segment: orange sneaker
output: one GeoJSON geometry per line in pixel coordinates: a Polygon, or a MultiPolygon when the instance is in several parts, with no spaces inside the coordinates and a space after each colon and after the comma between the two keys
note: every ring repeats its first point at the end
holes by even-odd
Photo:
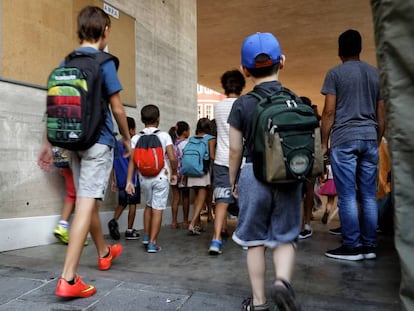
{"type": "Polygon", "coordinates": [[[65,279],[61,278],[59,278],[56,288],[55,294],[58,296],[68,298],[82,298],[89,297],[95,294],[96,293],[96,289],[94,286],[85,284],[78,275],[75,279],[75,284],[73,285],[69,284],[65,279]]]}
{"type": "Polygon", "coordinates": [[[114,244],[108,246],[109,250],[109,255],[106,257],[99,257],[98,260],[98,266],[99,270],[107,270],[111,267],[112,261],[113,260],[119,256],[122,252],[123,250],[123,246],[120,244],[114,244]]]}

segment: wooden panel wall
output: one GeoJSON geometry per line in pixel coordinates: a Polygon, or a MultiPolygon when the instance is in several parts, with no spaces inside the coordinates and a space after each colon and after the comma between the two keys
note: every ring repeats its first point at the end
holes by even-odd
{"type": "MultiPolygon", "coordinates": [[[[103,8],[103,2],[99,0],[38,0],[34,1],[20,0],[2,0],[1,18],[2,44],[0,73],[1,77],[45,86],[48,75],[52,69],[60,63],[64,56],[79,45],[76,32],[76,19],[79,12],[85,5],[94,5],[103,8]]],[[[121,95],[122,100],[127,105],[136,107],[135,66],[135,19],[121,11],[118,19],[111,17],[111,25],[108,51],[117,56],[120,60],[119,76],[124,89],[121,95]]]]}

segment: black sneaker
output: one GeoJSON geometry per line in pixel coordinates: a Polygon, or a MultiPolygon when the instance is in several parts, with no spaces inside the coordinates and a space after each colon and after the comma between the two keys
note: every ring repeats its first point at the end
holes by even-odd
{"type": "Polygon", "coordinates": [[[333,250],[328,250],[325,254],[325,256],[336,259],[348,260],[352,261],[356,261],[364,259],[361,248],[353,248],[343,245],[333,250]]]}
{"type": "Polygon", "coordinates": [[[361,249],[362,254],[365,260],[366,259],[375,259],[377,257],[376,253],[376,249],[375,247],[363,246],[361,249]]]}
{"type": "Polygon", "coordinates": [[[298,237],[300,239],[306,239],[312,236],[313,232],[313,231],[309,224],[305,224],[304,227],[304,228],[300,233],[298,237]]]}
{"type": "Polygon", "coordinates": [[[120,238],[120,234],[118,228],[119,227],[117,221],[114,219],[113,219],[108,222],[108,226],[109,232],[111,236],[114,240],[119,240],[120,238]]]}
{"type": "Polygon", "coordinates": [[[127,231],[126,229],[125,235],[125,239],[128,240],[135,240],[139,239],[140,235],[136,229],[128,229],[127,231]]]}
{"type": "Polygon", "coordinates": [[[341,229],[341,227],[337,227],[339,228],[329,229],[329,233],[333,234],[334,235],[340,235],[342,234],[341,229]]]}
{"type": "Polygon", "coordinates": [[[313,232],[312,229],[308,230],[308,229],[304,229],[306,230],[301,231],[298,237],[300,239],[306,239],[312,236],[313,232]]]}

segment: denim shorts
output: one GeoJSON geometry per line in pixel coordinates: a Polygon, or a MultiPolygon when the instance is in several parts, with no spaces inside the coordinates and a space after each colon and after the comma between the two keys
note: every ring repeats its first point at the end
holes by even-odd
{"type": "Polygon", "coordinates": [[[85,151],[72,152],[70,165],[72,169],[77,196],[78,197],[101,199],[102,200],[104,198],[113,164],[113,149],[107,145],[97,143],[85,151]]]}
{"type": "Polygon", "coordinates": [[[229,178],[229,168],[225,166],[214,164],[213,169],[214,183],[213,181],[214,189],[214,195],[216,203],[226,203],[231,204],[235,202],[233,196],[229,178]]]}
{"type": "Polygon", "coordinates": [[[252,163],[246,163],[241,171],[238,183],[238,199],[240,211],[239,211],[237,227],[233,236],[233,240],[238,244],[245,247],[258,246],[265,246],[273,249],[282,244],[295,242],[300,232],[301,224],[301,204],[302,198],[301,194],[302,188],[302,183],[295,183],[272,185],[263,183],[257,180],[254,175],[252,163]]]}

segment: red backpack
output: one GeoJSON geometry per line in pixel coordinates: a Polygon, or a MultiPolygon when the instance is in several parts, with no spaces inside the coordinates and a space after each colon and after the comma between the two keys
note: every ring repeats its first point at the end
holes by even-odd
{"type": "Polygon", "coordinates": [[[156,134],[160,131],[158,129],[152,133],[146,135],[142,130],[140,133],[141,135],[137,142],[136,146],[135,146],[133,158],[139,172],[143,176],[157,176],[164,166],[164,152],[162,144],[160,140],[156,134]]]}

